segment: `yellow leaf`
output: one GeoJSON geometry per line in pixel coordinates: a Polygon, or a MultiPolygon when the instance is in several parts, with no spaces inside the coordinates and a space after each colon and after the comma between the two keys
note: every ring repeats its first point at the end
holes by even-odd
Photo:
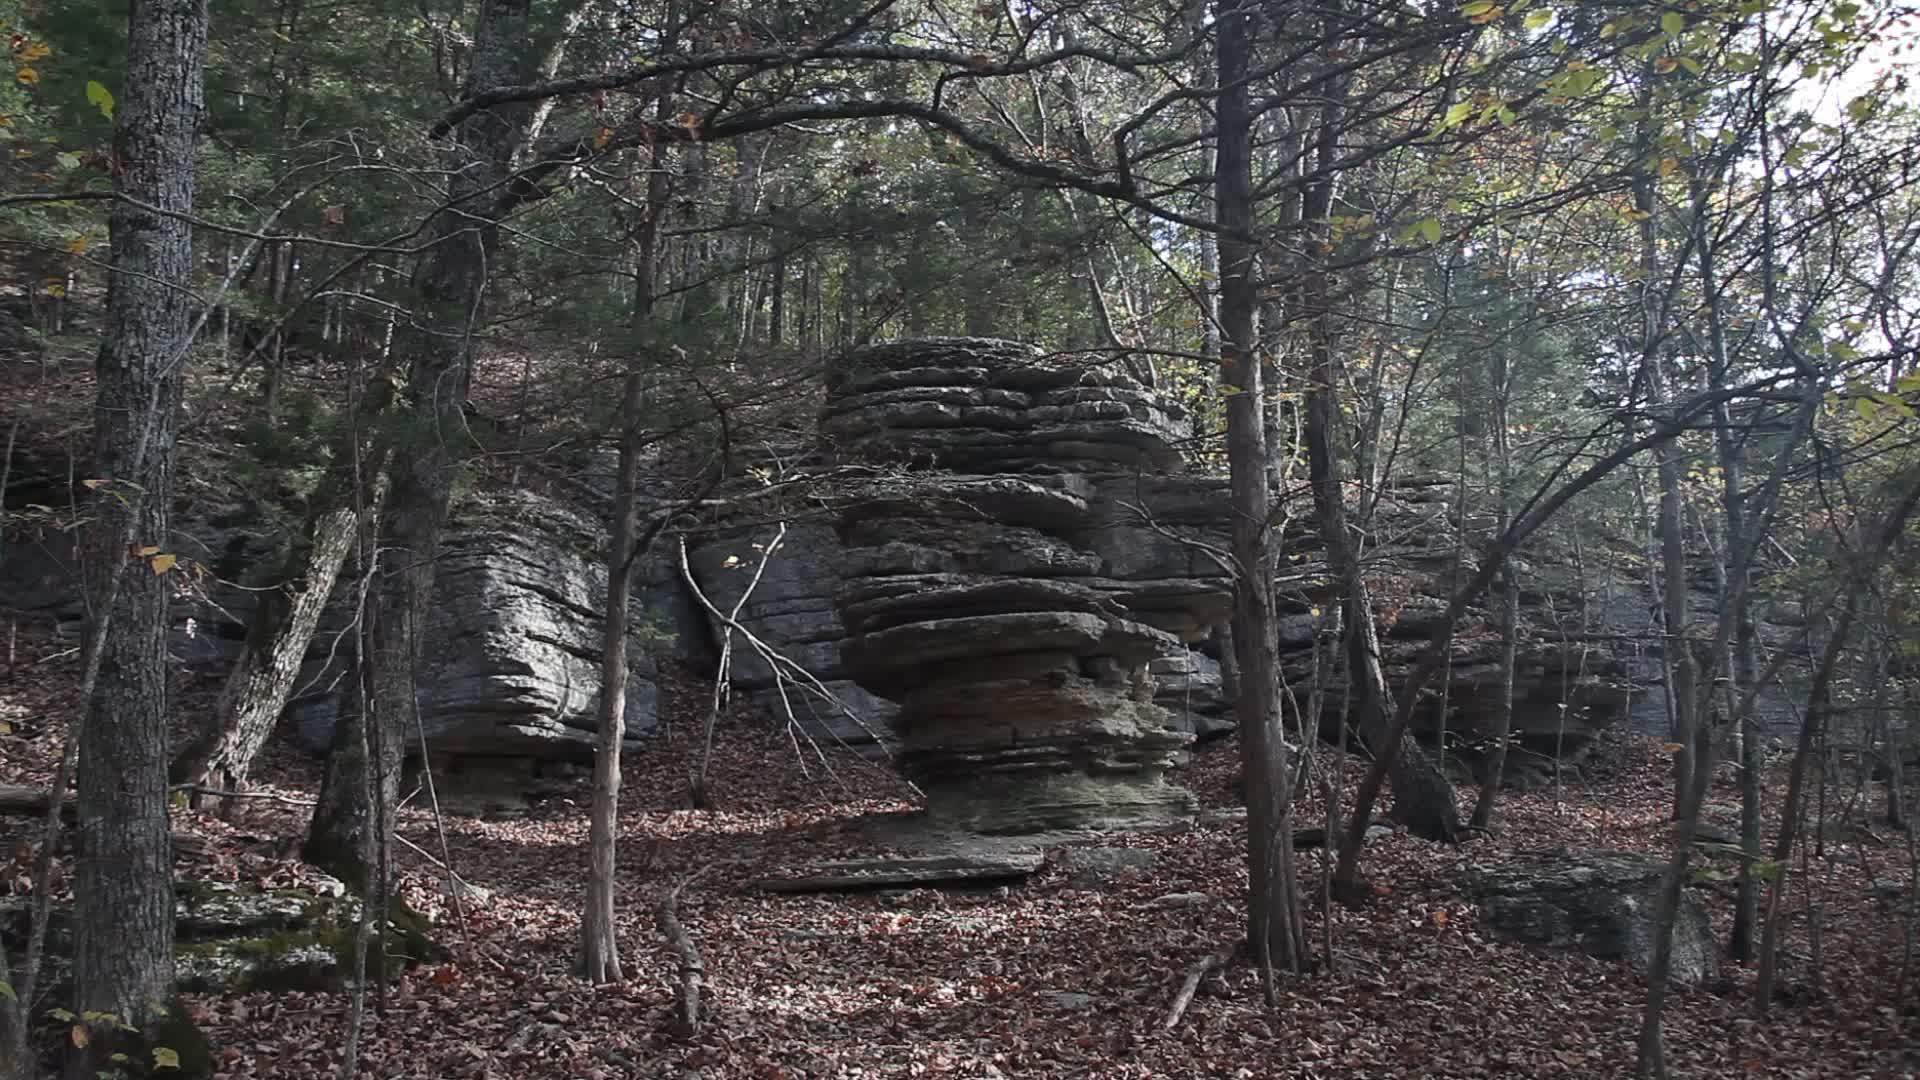
{"type": "Polygon", "coordinates": [[[180,1066],[180,1059],[177,1051],[168,1047],[153,1047],[154,1068],[178,1070],[180,1066]]]}
{"type": "Polygon", "coordinates": [[[156,546],[145,546],[137,549],[136,554],[140,557],[148,557],[160,554],[162,550],[156,546]]]}
{"type": "Polygon", "coordinates": [[[108,483],[107,480],[99,478],[90,478],[82,481],[83,485],[91,490],[97,490],[108,483]]]}
{"type": "Polygon", "coordinates": [[[67,250],[72,254],[79,255],[84,253],[90,244],[90,238],[84,234],[77,237],[67,245],[67,250]]]}
{"type": "Polygon", "coordinates": [[[152,557],[149,561],[152,571],[156,575],[163,575],[177,564],[177,556],[173,554],[160,554],[152,557]]]}
{"type": "Polygon", "coordinates": [[[43,291],[46,295],[57,298],[65,296],[67,291],[64,283],[54,282],[46,284],[43,291]]]}
{"type": "Polygon", "coordinates": [[[611,127],[603,126],[598,129],[592,143],[595,150],[604,149],[613,138],[614,132],[611,127]]]}
{"type": "Polygon", "coordinates": [[[22,67],[16,73],[16,80],[25,85],[35,85],[41,80],[38,71],[30,67],[22,67]]]}
{"type": "Polygon", "coordinates": [[[1677,159],[1671,157],[1661,158],[1658,168],[1659,170],[1659,175],[1663,178],[1669,177],[1677,171],[1679,166],[1677,159]]]}
{"type": "Polygon", "coordinates": [[[33,42],[24,46],[19,52],[19,59],[24,62],[32,62],[48,56],[52,53],[51,47],[41,42],[33,42]]]}
{"type": "Polygon", "coordinates": [[[1436,927],[1444,927],[1448,924],[1449,918],[1448,912],[1442,909],[1433,911],[1431,916],[1433,922],[1436,927]]]}
{"type": "Polygon", "coordinates": [[[1662,749],[1666,752],[1672,754],[1676,754],[1681,752],[1686,748],[1683,744],[1675,742],[1670,742],[1663,745],[1662,749]]]}
{"type": "Polygon", "coordinates": [[[690,136],[697,140],[701,124],[699,116],[692,112],[684,112],[676,118],[676,123],[687,130],[690,136]]]}
{"type": "Polygon", "coordinates": [[[70,1031],[70,1039],[74,1047],[84,1049],[89,1045],[90,1038],[85,1025],[80,1023],[74,1023],[70,1031]]]}

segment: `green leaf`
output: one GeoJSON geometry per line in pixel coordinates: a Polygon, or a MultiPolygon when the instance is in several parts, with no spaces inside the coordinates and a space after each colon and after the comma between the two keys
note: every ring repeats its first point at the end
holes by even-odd
{"type": "Polygon", "coordinates": [[[1874,104],[1867,96],[1863,95],[1851,100],[1846,107],[1847,115],[1857,122],[1864,122],[1871,116],[1874,110],[1874,104]]]}
{"type": "Polygon", "coordinates": [[[1856,413],[1863,421],[1872,422],[1877,419],[1878,407],[1872,398],[1863,396],[1855,399],[1854,405],[1856,413]]]}
{"type": "Polygon", "coordinates": [[[154,1066],[155,1070],[166,1069],[177,1070],[181,1068],[179,1053],[170,1047],[153,1047],[154,1066]]]}
{"type": "Polygon", "coordinates": [[[0,997],[10,1001],[18,1001],[17,995],[11,985],[5,981],[0,981],[0,997]]]}
{"type": "Polygon", "coordinates": [[[1681,56],[1676,58],[1678,63],[1684,70],[1696,76],[1702,74],[1702,66],[1696,58],[1689,56],[1681,56]]]}
{"type": "Polygon", "coordinates": [[[1529,30],[1539,29],[1554,19],[1554,13],[1549,9],[1540,9],[1529,13],[1523,21],[1523,26],[1529,30]]]}
{"type": "Polygon", "coordinates": [[[86,85],[86,96],[89,103],[97,107],[106,119],[112,120],[114,116],[115,99],[109,90],[100,81],[89,81],[86,85]]]}
{"type": "Polygon", "coordinates": [[[1440,241],[1442,234],[1442,226],[1437,218],[1426,218],[1412,225],[1410,231],[1430,244],[1436,244],[1440,241]]]}
{"type": "Polygon", "coordinates": [[[1461,6],[1460,13],[1470,19],[1478,16],[1482,16],[1493,10],[1496,5],[1494,0],[1473,0],[1461,6]]]}
{"type": "Polygon", "coordinates": [[[1661,26],[1663,31],[1671,36],[1677,36],[1685,30],[1685,18],[1679,12],[1667,12],[1661,16],[1661,26]]]}

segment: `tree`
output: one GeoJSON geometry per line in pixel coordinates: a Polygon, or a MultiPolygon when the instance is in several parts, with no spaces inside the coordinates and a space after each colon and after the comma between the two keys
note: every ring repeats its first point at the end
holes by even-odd
{"type": "Polygon", "coordinates": [[[116,196],[110,223],[112,257],[106,330],[96,364],[95,517],[86,538],[94,604],[91,638],[99,669],[78,739],[79,861],[75,878],[75,1011],[84,1017],[91,1038],[75,1037],[66,1073],[77,1080],[115,1071],[109,1055],[124,1052],[143,1062],[173,1003],[172,853],[167,808],[167,749],[171,702],[167,646],[171,509],[181,374],[194,331],[192,213],[196,189],[195,154],[204,108],[202,81],[208,31],[206,0],[142,0],[129,16],[127,75],[115,113],[116,196]],[[139,1029],[130,1040],[118,1025],[139,1029]]]}
{"type": "MultiPolygon", "coordinates": [[[[1219,228],[1221,353],[1225,374],[1233,386],[1227,401],[1228,451],[1232,506],[1231,551],[1234,574],[1233,641],[1238,682],[1234,705],[1239,724],[1249,831],[1248,945],[1265,972],[1277,965],[1299,971],[1307,961],[1291,864],[1291,771],[1279,713],[1277,640],[1272,605],[1267,444],[1261,405],[1265,399],[1256,325],[1255,245],[1248,240],[1255,216],[1252,186],[1253,119],[1247,86],[1251,47],[1260,21],[1256,7],[1242,0],[1223,0],[1218,9],[1215,44],[1219,84],[1215,200],[1219,228]]],[[[1270,1001],[1273,996],[1271,977],[1266,981],[1270,1001]]]]}
{"type": "MultiPolygon", "coordinates": [[[[508,107],[472,114],[458,126],[445,202],[433,218],[434,242],[418,268],[414,285],[421,328],[409,336],[405,398],[415,425],[395,429],[392,478],[380,517],[386,548],[398,564],[383,567],[370,616],[374,717],[348,713],[336,727],[335,746],[304,850],[307,859],[361,888],[379,884],[384,876],[385,825],[375,820],[397,795],[401,749],[418,727],[415,669],[432,594],[435,555],[453,495],[455,471],[467,445],[463,415],[475,346],[475,325],[482,312],[498,242],[498,223],[516,196],[507,179],[525,131],[527,109],[508,107]],[[363,723],[377,731],[378,760],[367,760],[361,752],[363,723]]],[[[527,75],[529,0],[486,0],[479,11],[465,93],[518,83],[527,75]]]]}

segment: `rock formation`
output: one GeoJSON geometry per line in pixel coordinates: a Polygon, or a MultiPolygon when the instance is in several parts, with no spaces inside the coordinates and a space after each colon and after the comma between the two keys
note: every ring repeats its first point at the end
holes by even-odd
{"type": "MultiPolygon", "coordinates": [[[[360,906],[340,882],[315,872],[307,874],[304,886],[267,887],[257,883],[184,880],[175,882],[175,947],[177,988],[193,993],[228,993],[252,991],[338,991],[351,984],[360,906]]],[[[423,961],[445,954],[427,935],[426,921],[400,904],[385,929],[385,949],[377,941],[368,954],[368,976],[392,978],[423,961]]],[[[56,988],[64,984],[70,972],[73,941],[72,911],[62,904],[49,911],[48,979],[56,988]]],[[[0,946],[23,951],[29,934],[32,906],[26,897],[0,898],[0,946]]]]}
{"type": "Polygon", "coordinates": [[[850,499],[838,527],[849,554],[836,604],[849,634],[841,653],[847,675],[866,689],[897,702],[901,766],[925,793],[933,819],[982,833],[1018,833],[1159,822],[1186,812],[1190,798],[1164,776],[1193,736],[1170,727],[1148,667],[1159,657],[1185,654],[1180,637],[1202,638],[1225,607],[1221,583],[1165,574],[1169,567],[1144,561],[1117,575],[1100,538],[1122,513],[1118,497],[1139,477],[1162,478],[1182,466],[1175,444],[1186,435],[1184,411],[1111,368],[1050,360],[1024,345],[981,339],[931,339],[875,345],[845,356],[831,369],[823,435],[836,459],[896,470],[850,499]]]}
{"type": "MultiPolygon", "coordinates": [[[[1595,958],[1622,960],[1644,975],[1650,969],[1658,926],[1659,899],[1667,866],[1663,860],[1631,853],[1562,850],[1524,854],[1510,863],[1472,875],[1467,890],[1479,900],[1482,923],[1503,936],[1529,944],[1576,949],[1595,958]]],[[[1684,891],[1674,923],[1670,982],[1697,987],[1713,979],[1718,971],[1719,948],[1705,911],[1684,891]]]]}
{"type": "MultiPolygon", "coordinates": [[[[773,669],[754,651],[737,642],[729,674],[735,690],[749,693],[759,707],[778,722],[791,717],[825,744],[840,743],[877,757],[885,753],[897,708],[848,679],[840,656],[846,633],[833,603],[845,574],[846,553],[829,523],[804,522],[792,524],[766,562],[765,571],[740,609],[739,622],[823,682],[847,711],[790,682],[783,698],[773,669]]],[[[710,601],[723,611],[732,611],[748,587],[775,529],[763,526],[726,531],[693,547],[688,555],[692,574],[710,601]]],[[[723,625],[708,617],[709,633],[717,638],[723,625]]]]}
{"type": "MultiPolygon", "coordinates": [[[[432,752],[450,772],[513,761],[523,772],[529,760],[587,760],[596,736],[601,632],[605,599],[605,526],[590,516],[547,496],[522,491],[476,495],[460,501],[442,542],[419,677],[421,717],[432,752]]],[[[654,586],[636,599],[626,717],[628,750],[638,750],[656,725],[655,652],[681,632],[664,569],[650,567],[654,586]]],[[[323,664],[335,650],[324,631],[315,645],[315,669],[302,683],[318,690],[290,706],[301,742],[324,751],[337,713],[351,698],[333,687],[323,664]]]]}

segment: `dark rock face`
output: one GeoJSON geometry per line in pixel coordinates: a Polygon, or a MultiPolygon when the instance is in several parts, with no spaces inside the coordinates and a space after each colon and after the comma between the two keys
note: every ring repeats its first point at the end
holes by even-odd
{"type": "Polygon", "coordinates": [[[849,500],[838,529],[848,550],[836,603],[847,637],[841,651],[845,672],[865,689],[899,703],[900,765],[927,795],[930,815],[942,824],[984,833],[1014,834],[1156,823],[1187,813],[1190,799],[1164,777],[1193,735],[1171,727],[1148,668],[1164,658],[1188,656],[1181,637],[1202,637],[1226,605],[1221,582],[1192,579],[1176,555],[1108,558],[1125,544],[1107,535],[1124,513],[1112,494],[1143,473],[1163,489],[1179,488],[1162,474],[1180,466],[1174,442],[1186,434],[1184,412],[1115,370],[1048,361],[1025,345],[980,339],[930,339],[877,345],[846,356],[832,370],[823,432],[838,459],[899,469],[849,500]]]}
{"type": "MultiPolygon", "coordinates": [[[[1475,875],[1468,887],[1479,902],[1484,924],[1509,938],[1530,944],[1575,949],[1595,958],[1623,960],[1643,974],[1649,972],[1654,946],[1659,898],[1666,862],[1639,854],[1563,850],[1528,854],[1509,864],[1475,875]]],[[[1680,985],[1700,985],[1713,979],[1718,973],[1718,946],[1705,912],[1683,891],[1675,923],[1670,981],[1680,985]]]]}
{"type": "MultiPolygon", "coordinates": [[[[600,647],[604,614],[606,529],[602,523],[551,498],[523,491],[472,496],[457,507],[441,545],[431,612],[418,676],[422,723],[437,765],[456,766],[456,759],[579,760],[590,758],[598,724],[600,647]]],[[[627,750],[637,750],[656,725],[657,694],[654,654],[677,633],[672,610],[664,610],[656,592],[637,596],[629,643],[631,673],[627,699],[627,750]]],[[[297,701],[290,707],[302,742],[318,752],[326,749],[344,694],[334,690],[297,701]]],[[[328,686],[324,667],[302,685],[328,686]]],[[[328,648],[328,633],[315,640],[316,653],[328,648]]],[[[664,571],[639,576],[658,580],[664,571]]]]}
{"type": "MultiPolygon", "coordinates": [[[[886,753],[897,707],[848,679],[840,655],[846,633],[833,604],[846,570],[847,555],[830,525],[803,523],[790,526],[766,562],[766,568],[737,619],[778,652],[794,660],[823,683],[839,704],[826,700],[806,686],[788,682],[783,696],[775,671],[743,641],[736,641],[730,666],[733,687],[751,694],[757,705],[779,722],[790,718],[824,744],[843,744],[875,757],[886,753]]],[[[747,589],[775,529],[765,527],[720,535],[689,550],[689,566],[702,591],[718,609],[730,613],[747,589]]],[[[710,634],[717,639],[724,626],[703,613],[710,634]]]]}

